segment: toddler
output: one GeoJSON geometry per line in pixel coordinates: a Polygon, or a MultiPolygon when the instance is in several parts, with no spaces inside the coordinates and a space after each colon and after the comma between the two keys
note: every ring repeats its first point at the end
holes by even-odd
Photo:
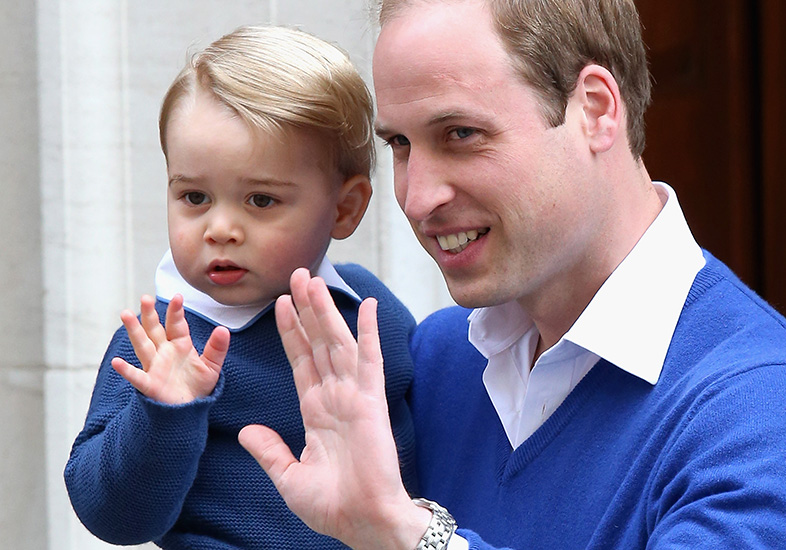
{"type": "Polygon", "coordinates": [[[158,128],[168,174],[167,206],[170,249],[156,271],[156,298],[142,297],[140,318],[127,310],[100,367],[85,425],[75,442],[64,474],[71,502],[81,521],[98,537],[118,545],[151,542],[168,549],[343,549],[341,543],[310,531],[287,507],[266,475],[237,441],[238,430],[249,424],[266,424],[281,434],[297,456],[305,444],[298,397],[275,324],[273,302],[287,291],[290,274],[301,265],[324,279],[348,324],[355,330],[359,302],[370,295],[378,299],[380,331],[386,371],[386,391],[405,481],[414,490],[414,435],[405,396],[413,374],[408,342],[415,323],[408,311],[371,273],[356,265],[333,266],[325,257],[330,241],[351,236],[365,212],[371,195],[370,174],[373,165],[372,100],[364,82],[342,51],[306,33],[280,27],[243,27],[220,39],[195,56],[175,80],[163,100],[158,128]]]}

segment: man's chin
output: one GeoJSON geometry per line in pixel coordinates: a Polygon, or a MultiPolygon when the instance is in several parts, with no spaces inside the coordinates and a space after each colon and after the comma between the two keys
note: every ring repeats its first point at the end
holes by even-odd
{"type": "Polygon", "coordinates": [[[452,284],[446,279],[448,290],[453,300],[460,306],[473,309],[490,306],[496,304],[491,303],[487,292],[481,292],[480,289],[472,289],[460,284],[452,284]]]}
{"type": "Polygon", "coordinates": [[[507,303],[518,299],[515,292],[504,292],[500,286],[492,284],[490,278],[483,279],[484,284],[478,284],[480,278],[473,281],[465,280],[461,281],[450,277],[445,277],[447,287],[452,299],[460,306],[473,309],[477,308],[490,307],[507,303]]]}

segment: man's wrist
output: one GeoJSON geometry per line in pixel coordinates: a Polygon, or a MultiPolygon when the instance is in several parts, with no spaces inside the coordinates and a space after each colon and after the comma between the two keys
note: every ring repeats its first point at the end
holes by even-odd
{"type": "Polygon", "coordinates": [[[446,509],[435,502],[426,499],[416,498],[412,500],[418,506],[426,508],[431,511],[432,515],[428,526],[417,546],[415,550],[447,550],[450,539],[455,531],[457,526],[456,522],[450,513],[446,509]]]}

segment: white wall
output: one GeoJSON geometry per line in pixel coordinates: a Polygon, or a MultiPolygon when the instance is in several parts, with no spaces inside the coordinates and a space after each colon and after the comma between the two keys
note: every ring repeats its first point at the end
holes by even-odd
{"type": "MultiPolygon", "coordinates": [[[[343,46],[367,78],[375,34],[363,0],[39,0],[35,2],[3,2],[0,6],[0,188],[3,192],[3,242],[0,253],[0,409],[0,548],[82,550],[108,547],[84,531],[70,508],[61,475],[73,439],[82,425],[98,363],[125,307],[135,307],[140,293],[152,291],[152,272],[166,246],[164,161],[157,144],[157,112],[162,95],[185,61],[187,51],[198,48],[242,24],[271,22],[296,25],[343,46]]],[[[450,301],[435,266],[417,244],[393,199],[388,157],[382,151],[371,209],[355,236],[334,245],[329,254],[334,261],[355,261],[368,267],[389,284],[419,318],[450,301]]]]}
{"type": "Polygon", "coordinates": [[[45,469],[44,420],[42,326],[41,230],[39,213],[38,124],[36,85],[35,4],[30,2],[1,2],[0,7],[0,189],[2,193],[2,240],[0,246],[0,355],[0,498],[0,545],[24,548],[45,548],[47,534],[40,521],[46,516],[44,473],[45,469]]]}

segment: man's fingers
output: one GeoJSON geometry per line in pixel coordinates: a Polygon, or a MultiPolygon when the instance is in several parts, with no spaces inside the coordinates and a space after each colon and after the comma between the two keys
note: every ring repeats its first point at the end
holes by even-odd
{"type": "Polygon", "coordinates": [[[360,381],[361,387],[367,388],[371,387],[384,393],[384,381],[383,362],[377,320],[377,301],[371,297],[361,303],[358,315],[358,377],[360,381]]]}
{"type": "Polygon", "coordinates": [[[308,295],[313,317],[308,319],[309,323],[304,320],[304,327],[312,342],[312,347],[316,342],[320,347],[320,354],[318,358],[315,351],[315,359],[326,361],[330,366],[331,374],[341,377],[347,375],[354,376],[356,372],[358,356],[357,343],[344,318],[337,308],[323,279],[314,278],[310,282],[308,288],[308,295]]]}
{"type": "Polygon", "coordinates": [[[292,466],[298,463],[288,447],[277,433],[268,427],[260,425],[247,425],[239,432],[238,441],[256,460],[269,476],[277,488],[281,492],[287,470],[292,466]]]}
{"type": "Polygon", "coordinates": [[[230,340],[230,334],[228,328],[221,326],[217,326],[213,331],[205,346],[202,356],[203,362],[217,373],[220,372],[228,351],[230,340]]]}
{"type": "Polygon", "coordinates": [[[291,364],[296,367],[307,357],[309,366],[316,372],[309,374],[311,381],[317,380],[322,381],[330,377],[354,376],[357,372],[358,352],[357,343],[344,318],[338,310],[324,281],[318,277],[312,278],[308,270],[302,268],[295,271],[290,280],[292,295],[277,305],[277,315],[281,313],[279,329],[283,341],[286,337],[285,346],[291,364]]]}
{"type": "Polygon", "coordinates": [[[293,272],[290,282],[292,300],[297,310],[297,316],[309,346],[313,362],[319,375],[323,379],[334,376],[328,346],[323,338],[323,333],[313,309],[309,289],[312,284],[322,282],[321,279],[311,277],[310,272],[304,268],[300,268],[293,272]]]}
{"type": "Polygon", "coordinates": [[[303,393],[310,387],[321,383],[321,378],[314,365],[311,346],[300,323],[298,315],[290,295],[282,295],[277,300],[275,306],[275,316],[278,329],[286,355],[292,367],[297,391],[302,400],[303,393]]]}

